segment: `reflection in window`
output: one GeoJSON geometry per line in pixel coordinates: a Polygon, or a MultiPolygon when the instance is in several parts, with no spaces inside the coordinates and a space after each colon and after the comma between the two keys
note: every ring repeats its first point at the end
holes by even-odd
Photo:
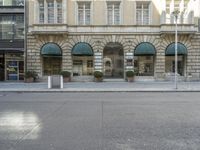
{"type": "Polygon", "coordinates": [[[15,28],[16,34],[15,35],[15,39],[23,39],[24,37],[24,16],[23,15],[19,15],[17,16],[16,17],[16,21],[15,28]]]}
{"type": "Polygon", "coordinates": [[[0,6],[24,6],[24,0],[0,0],[0,6]]]}
{"type": "Polygon", "coordinates": [[[1,26],[0,27],[1,33],[0,31],[1,35],[1,39],[13,39],[14,33],[14,23],[13,16],[7,15],[4,15],[0,16],[0,18],[1,24],[0,22],[1,26]]]}
{"type": "Polygon", "coordinates": [[[24,37],[24,15],[18,14],[20,15],[15,15],[11,14],[13,15],[0,15],[0,39],[23,39],[24,37]]]}

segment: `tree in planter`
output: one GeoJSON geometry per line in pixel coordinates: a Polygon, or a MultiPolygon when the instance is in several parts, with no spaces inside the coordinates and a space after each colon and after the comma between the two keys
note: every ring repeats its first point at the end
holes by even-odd
{"type": "Polygon", "coordinates": [[[131,70],[127,71],[126,72],[126,77],[128,82],[133,82],[134,80],[135,72],[131,70]]]}
{"type": "Polygon", "coordinates": [[[95,71],[94,73],[94,77],[96,82],[101,82],[103,79],[103,73],[99,71],[95,71]]]}
{"type": "Polygon", "coordinates": [[[25,82],[29,83],[32,82],[33,82],[37,79],[38,75],[35,71],[27,71],[25,74],[25,82]]]}
{"type": "Polygon", "coordinates": [[[70,82],[71,80],[71,72],[67,71],[61,71],[60,74],[61,75],[63,76],[63,81],[66,82],[70,82]]]}

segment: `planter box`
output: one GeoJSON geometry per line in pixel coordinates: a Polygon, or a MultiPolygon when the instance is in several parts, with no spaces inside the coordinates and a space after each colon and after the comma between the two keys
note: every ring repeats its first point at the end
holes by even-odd
{"type": "Polygon", "coordinates": [[[28,78],[25,78],[25,82],[27,83],[31,83],[34,82],[34,78],[32,77],[28,78]]]}
{"type": "Polygon", "coordinates": [[[71,80],[71,78],[69,77],[63,77],[63,82],[70,82],[71,80]]]}
{"type": "Polygon", "coordinates": [[[127,77],[127,81],[129,82],[133,82],[134,81],[134,77],[127,77]]]}
{"type": "Polygon", "coordinates": [[[97,82],[102,82],[103,80],[103,78],[94,78],[94,81],[97,82]]]}

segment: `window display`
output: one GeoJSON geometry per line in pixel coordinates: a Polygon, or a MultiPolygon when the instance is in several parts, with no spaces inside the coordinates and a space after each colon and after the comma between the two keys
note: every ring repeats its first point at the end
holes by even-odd
{"type": "Polygon", "coordinates": [[[61,71],[62,58],[58,57],[44,57],[43,60],[43,69],[44,69],[43,71],[44,75],[52,75],[59,74],[61,71]]]}
{"type": "Polygon", "coordinates": [[[134,68],[139,71],[136,71],[139,73],[136,75],[141,76],[153,76],[154,74],[154,56],[135,56],[134,59],[134,65],[135,67],[134,68]]]}
{"type": "Polygon", "coordinates": [[[18,80],[18,62],[16,61],[8,61],[7,64],[7,80],[18,80]]]}
{"type": "Polygon", "coordinates": [[[73,59],[74,59],[73,62],[73,76],[77,76],[88,75],[92,75],[93,73],[93,57],[89,56],[87,57],[88,56],[82,57],[74,56],[73,59]]]}
{"type": "MultiPolygon", "coordinates": [[[[165,67],[165,72],[168,73],[174,73],[175,71],[175,57],[173,56],[166,56],[165,67]]],[[[184,74],[184,56],[178,56],[178,74],[181,76],[185,75],[184,74]]]]}

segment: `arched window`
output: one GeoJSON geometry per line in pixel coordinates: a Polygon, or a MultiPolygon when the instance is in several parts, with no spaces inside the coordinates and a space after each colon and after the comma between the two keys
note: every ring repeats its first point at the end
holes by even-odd
{"type": "Polygon", "coordinates": [[[140,76],[154,76],[154,65],[156,52],[155,48],[152,44],[147,42],[143,42],[136,46],[134,53],[134,67],[136,71],[137,69],[137,75],[140,76]]]}
{"type": "Polygon", "coordinates": [[[62,51],[61,49],[57,44],[53,43],[46,43],[41,49],[41,54],[43,61],[43,73],[44,75],[48,75],[59,74],[61,70],[62,58],[62,51]]]}
{"type": "MultiPolygon", "coordinates": [[[[166,57],[165,58],[165,72],[168,73],[174,73],[175,71],[175,43],[172,43],[168,45],[165,52],[166,57]]],[[[185,64],[187,52],[187,48],[181,43],[177,43],[177,48],[178,60],[177,59],[178,66],[178,70],[177,70],[179,75],[184,76],[185,64]]]]}
{"type": "Polygon", "coordinates": [[[72,49],[73,66],[73,76],[79,76],[92,75],[93,73],[93,51],[92,47],[88,44],[83,42],[80,42],[76,44],[72,49]]]}

